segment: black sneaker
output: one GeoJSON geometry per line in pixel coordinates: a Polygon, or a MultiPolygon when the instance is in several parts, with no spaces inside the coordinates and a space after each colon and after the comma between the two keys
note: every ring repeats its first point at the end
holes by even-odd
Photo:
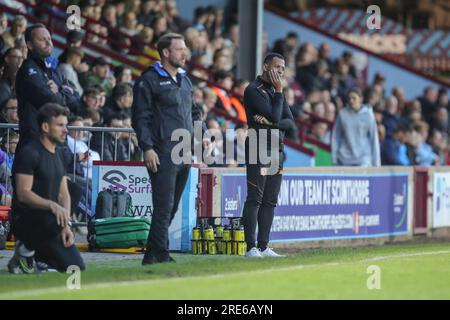
{"type": "Polygon", "coordinates": [[[158,263],[162,263],[175,262],[175,260],[170,256],[169,256],[162,258],[157,257],[152,254],[148,253],[148,254],[146,253],[142,261],[142,265],[148,265],[158,263]]]}
{"type": "Polygon", "coordinates": [[[13,257],[12,257],[8,263],[7,267],[9,272],[15,274],[32,274],[35,272],[34,263],[34,255],[27,257],[21,256],[19,252],[19,249],[22,244],[18,241],[17,240],[16,246],[13,257]]]}
{"type": "Polygon", "coordinates": [[[142,265],[149,265],[163,262],[153,255],[149,253],[147,254],[148,253],[144,254],[144,257],[142,261],[142,265]]]}
{"type": "Polygon", "coordinates": [[[57,270],[49,267],[49,265],[44,262],[35,260],[37,261],[35,261],[36,272],[39,273],[56,272],[57,272],[57,270]]]}

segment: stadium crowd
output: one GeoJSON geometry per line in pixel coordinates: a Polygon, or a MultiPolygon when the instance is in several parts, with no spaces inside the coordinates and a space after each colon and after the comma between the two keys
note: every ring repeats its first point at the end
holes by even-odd
{"type": "MultiPolygon", "coordinates": [[[[82,43],[93,43],[137,61],[145,68],[159,58],[155,45],[160,36],[170,31],[184,34],[190,53],[189,69],[194,85],[194,99],[202,108],[208,128],[224,131],[228,129],[236,130],[234,141],[245,137],[246,121],[242,98],[250,79],[240,79],[236,76],[239,45],[239,30],[236,1],[231,1],[224,9],[212,6],[195,8],[193,22],[178,16],[175,0],[133,0],[127,1],[82,0],[69,2],[80,6],[83,17],[83,32],[71,31],[67,33],[66,46],[61,55],[47,59],[48,66],[57,70],[79,98],[69,120],[69,125],[81,127],[131,128],[132,88],[136,70],[126,65],[114,65],[102,56],[92,58],[82,43]],[[228,116],[238,118],[235,122],[214,111],[219,109],[228,116]]],[[[299,143],[299,131],[305,128],[311,138],[329,145],[332,140],[332,125],[340,112],[348,103],[348,92],[355,87],[363,88],[363,104],[373,111],[377,129],[382,165],[449,165],[450,104],[447,89],[428,87],[423,89],[423,95],[407,102],[401,83],[388,93],[385,88],[386,75],[378,74],[369,83],[365,83],[365,70],[360,68],[351,51],[344,52],[336,57],[329,44],[323,43],[317,48],[310,43],[301,41],[301,35],[289,31],[285,38],[275,41],[272,48],[265,40],[263,54],[272,51],[282,54],[286,60],[284,91],[294,117],[298,120],[297,129],[288,132],[287,137],[299,143]]],[[[79,177],[87,178],[93,160],[141,160],[141,154],[134,133],[89,133],[85,131],[71,131],[67,140],[68,158],[67,171],[79,177]]],[[[20,66],[28,54],[24,34],[29,23],[23,14],[9,17],[0,11],[0,123],[18,124],[18,119],[15,80],[20,66]]],[[[10,130],[1,129],[2,136],[0,159],[1,164],[0,181],[9,190],[8,179],[18,135],[10,130]]],[[[65,16],[65,11],[57,5],[67,6],[64,0],[52,0],[52,7],[47,0],[41,5],[51,9],[53,13],[65,16]]],[[[215,159],[223,158],[226,151],[216,145],[215,159]]],[[[16,5],[25,14],[27,10],[14,1],[0,0],[2,4],[16,5]]],[[[39,0],[34,0],[29,3],[40,5],[39,0]]],[[[360,148],[371,147],[360,144],[360,148]]],[[[45,18],[42,13],[38,17],[45,18]]]]}

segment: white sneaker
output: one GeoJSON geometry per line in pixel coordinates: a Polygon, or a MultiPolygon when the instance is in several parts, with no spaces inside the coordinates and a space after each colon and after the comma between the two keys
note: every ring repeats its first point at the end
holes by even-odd
{"type": "Polygon", "coordinates": [[[264,257],[262,256],[260,251],[256,247],[252,247],[249,251],[248,250],[245,256],[251,258],[260,258],[264,257]]]}
{"type": "Polygon", "coordinates": [[[278,254],[271,249],[272,248],[267,247],[267,248],[259,254],[263,257],[276,257],[278,258],[282,257],[286,257],[286,255],[282,255],[278,254]]]}

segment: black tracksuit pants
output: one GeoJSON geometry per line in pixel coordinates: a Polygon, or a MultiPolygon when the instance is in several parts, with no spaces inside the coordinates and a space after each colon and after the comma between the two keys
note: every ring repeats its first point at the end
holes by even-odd
{"type": "Polygon", "coordinates": [[[149,171],[149,175],[151,180],[153,205],[153,212],[150,231],[147,243],[147,252],[152,255],[161,260],[167,259],[169,255],[169,237],[168,230],[176,212],[188,178],[191,166],[190,164],[181,164],[177,165],[173,163],[169,154],[163,154],[159,156],[160,164],[156,173],[149,171]]]}
{"type": "Polygon", "coordinates": [[[243,211],[242,223],[244,227],[245,236],[245,240],[247,244],[247,251],[255,247],[256,235],[255,237],[256,229],[258,225],[258,248],[265,248],[269,242],[270,231],[274,216],[274,212],[277,202],[282,180],[282,176],[281,172],[284,153],[280,152],[280,170],[278,174],[272,175],[261,175],[261,168],[266,168],[268,165],[252,164],[247,164],[246,168],[247,174],[247,197],[243,211]]]}
{"type": "Polygon", "coordinates": [[[64,247],[61,235],[61,228],[56,224],[56,220],[51,212],[47,214],[51,219],[42,214],[19,215],[19,216],[13,214],[12,220],[13,232],[16,238],[25,245],[27,249],[35,251],[35,260],[44,262],[60,272],[66,272],[69,266],[78,266],[81,270],[85,270],[85,265],[80,253],[75,245],[68,247],[64,247]]]}

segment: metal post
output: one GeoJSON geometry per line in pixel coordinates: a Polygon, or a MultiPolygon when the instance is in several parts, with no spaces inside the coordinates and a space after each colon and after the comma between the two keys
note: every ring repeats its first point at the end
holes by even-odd
{"type": "Polygon", "coordinates": [[[238,78],[246,79],[250,81],[254,80],[259,73],[262,63],[262,40],[263,0],[239,0],[239,42],[239,49],[238,78]]]}

